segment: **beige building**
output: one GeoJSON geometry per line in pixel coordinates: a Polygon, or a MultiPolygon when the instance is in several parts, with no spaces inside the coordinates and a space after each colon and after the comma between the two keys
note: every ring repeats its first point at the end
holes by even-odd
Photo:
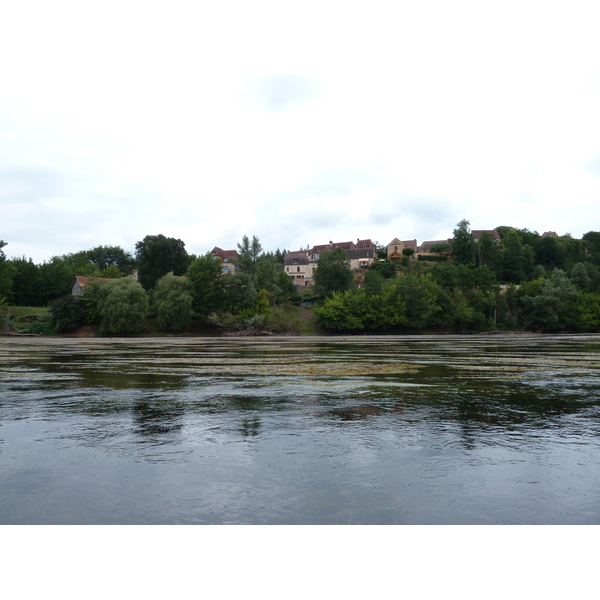
{"type": "Polygon", "coordinates": [[[232,273],[237,271],[237,266],[231,263],[230,261],[233,257],[237,256],[237,250],[223,250],[218,247],[214,247],[210,254],[216,259],[220,260],[222,273],[232,273]]]}
{"type": "Polygon", "coordinates": [[[375,247],[370,239],[363,240],[357,239],[356,244],[352,241],[337,243],[331,241],[327,244],[317,245],[308,250],[303,250],[286,253],[284,261],[284,270],[293,280],[295,284],[311,288],[314,283],[314,275],[317,265],[322,253],[332,251],[337,248],[342,248],[350,262],[350,268],[356,271],[369,266],[378,259],[375,247]]]}
{"type": "Polygon", "coordinates": [[[412,248],[416,253],[417,249],[417,240],[412,240],[402,241],[395,237],[387,246],[387,258],[392,261],[396,260],[400,260],[403,256],[402,251],[405,248],[412,248]]]}

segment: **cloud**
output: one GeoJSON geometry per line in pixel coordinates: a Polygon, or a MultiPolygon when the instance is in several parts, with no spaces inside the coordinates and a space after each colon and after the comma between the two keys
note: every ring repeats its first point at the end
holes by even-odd
{"type": "Polygon", "coordinates": [[[275,75],[262,78],[255,82],[248,84],[246,93],[251,101],[267,112],[276,112],[283,111],[295,105],[318,99],[322,96],[322,89],[316,81],[304,76],[294,75],[275,75]]]}
{"type": "Polygon", "coordinates": [[[19,209],[26,205],[35,204],[44,199],[54,198],[59,195],[64,186],[64,179],[56,172],[31,166],[23,166],[19,167],[7,167],[0,169],[0,205],[7,207],[15,202],[19,209]]]}

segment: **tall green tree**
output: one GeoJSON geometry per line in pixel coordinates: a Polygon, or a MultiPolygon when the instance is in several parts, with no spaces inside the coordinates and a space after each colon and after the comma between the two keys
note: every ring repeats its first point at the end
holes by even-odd
{"type": "Polygon", "coordinates": [[[104,271],[108,268],[112,267],[116,267],[122,275],[132,275],[135,267],[135,260],[131,253],[127,252],[118,246],[98,246],[87,251],[86,252],[87,257],[90,262],[97,266],[100,271],[104,271]]]}
{"type": "Polygon", "coordinates": [[[63,296],[70,294],[75,274],[72,265],[62,257],[54,256],[47,262],[42,263],[39,267],[39,292],[40,304],[44,305],[63,296]]]}
{"type": "Polygon", "coordinates": [[[502,253],[502,279],[508,283],[513,283],[517,284],[529,278],[533,271],[534,265],[534,252],[532,246],[524,245],[520,234],[514,229],[510,229],[504,236],[502,241],[504,246],[502,253]]]}
{"type": "Polygon", "coordinates": [[[12,291],[13,277],[16,270],[10,261],[7,260],[2,248],[8,244],[0,239],[0,295],[6,298],[10,298],[12,295],[12,291]]]}
{"type": "Polygon", "coordinates": [[[253,276],[255,275],[258,262],[261,257],[262,249],[259,239],[254,235],[251,242],[247,235],[243,235],[242,243],[237,243],[238,255],[232,258],[232,262],[240,269],[253,276]]]}
{"type": "Polygon", "coordinates": [[[193,308],[196,318],[201,322],[206,322],[207,318],[210,314],[223,308],[226,300],[225,291],[226,278],[230,275],[222,275],[220,260],[215,259],[209,252],[207,254],[196,259],[189,265],[186,275],[192,286],[193,304],[193,308]]]}
{"type": "Polygon", "coordinates": [[[141,284],[130,277],[126,277],[107,282],[98,288],[99,298],[97,308],[98,315],[100,319],[100,333],[119,333],[136,332],[141,330],[148,310],[148,297],[141,284]]]}
{"type": "Polygon", "coordinates": [[[12,299],[15,305],[20,306],[39,306],[43,303],[40,297],[39,280],[39,269],[38,265],[34,264],[31,258],[27,260],[24,256],[21,258],[14,258],[10,261],[15,269],[13,280],[12,299]]]}
{"type": "Polygon", "coordinates": [[[484,232],[480,235],[479,239],[474,241],[474,250],[476,265],[479,266],[486,266],[493,269],[498,265],[500,249],[495,239],[488,232],[484,232]]]}
{"type": "Polygon", "coordinates": [[[185,274],[189,264],[189,258],[185,248],[185,244],[181,239],[167,238],[163,234],[146,236],[143,240],[136,243],[136,256],[139,273],[139,281],[146,290],[152,289],[160,278],[170,272],[177,276],[185,274]]]}
{"type": "Polygon", "coordinates": [[[429,327],[442,324],[441,312],[445,302],[441,301],[445,295],[444,291],[431,276],[407,274],[397,278],[394,284],[406,307],[405,313],[408,327],[415,328],[429,327]]]}
{"type": "Polygon", "coordinates": [[[156,314],[157,324],[161,330],[175,332],[188,331],[193,313],[192,283],[185,277],[176,277],[171,272],[159,279],[154,289],[153,303],[156,314]]]}
{"type": "Polygon", "coordinates": [[[453,232],[452,249],[452,256],[456,264],[469,264],[474,263],[474,239],[470,229],[470,222],[464,218],[457,225],[453,232]]]}
{"type": "Polygon", "coordinates": [[[532,296],[526,295],[521,298],[524,310],[524,321],[527,328],[536,330],[549,331],[559,331],[574,325],[576,320],[575,304],[578,298],[578,292],[563,270],[555,269],[549,278],[542,279],[539,286],[539,292],[532,296]]]}
{"type": "Polygon", "coordinates": [[[335,292],[342,292],[351,289],[354,283],[354,277],[350,267],[350,261],[346,256],[345,252],[340,248],[336,248],[332,251],[322,253],[318,262],[314,275],[314,291],[323,297],[331,296],[335,292]]]}

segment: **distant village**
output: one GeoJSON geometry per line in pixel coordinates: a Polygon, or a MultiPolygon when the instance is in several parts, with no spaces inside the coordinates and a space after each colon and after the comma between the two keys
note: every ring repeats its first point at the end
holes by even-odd
{"type": "MultiPolygon", "coordinates": [[[[309,249],[287,252],[282,266],[284,271],[293,279],[294,284],[301,288],[312,288],[318,261],[322,253],[332,251],[337,248],[341,248],[350,262],[350,269],[355,270],[368,267],[378,260],[386,260],[379,257],[377,249],[371,239],[357,239],[357,241],[337,242],[330,241],[326,244],[316,245],[309,249]]],[[[399,261],[407,254],[402,252],[406,248],[413,250],[409,255],[413,260],[421,256],[423,260],[428,255],[433,255],[432,248],[438,246],[451,244],[453,240],[449,239],[425,241],[419,245],[416,239],[410,240],[402,240],[395,238],[387,244],[387,259],[391,261],[399,261]]],[[[236,250],[224,250],[216,246],[211,252],[214,257],[221,260],[223,273],[232,273],[237,270],[237,266],[229,261],[238,254],[236,250]]],[[[490,235],[493,239],[500,240],[500,236],[496,230],[472,230],[471,232],[475,240],[485,233],[490,235]]],[[[557,233],[551,231],[543,233],[542,237],[558,237],[557,233]]]]}

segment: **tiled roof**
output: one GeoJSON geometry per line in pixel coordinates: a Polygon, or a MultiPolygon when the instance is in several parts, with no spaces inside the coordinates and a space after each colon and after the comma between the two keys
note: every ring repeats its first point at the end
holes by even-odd
{"type": "Polygon", "coordinates": [[[96,281],[101,283],[105,283],[114,280],[114,278],[99,278],[83,276],[75,276],[74,284],[76,280],[80,287],[84,287],[93,281],[96,281]]]}
{"type": "Polygon", "coordinates": [[[444,239],[446,240],[442,240],[426,241],[424,242],[419,246],[418,251],[420,253],[426,253],[430,251],[431,246],[433,246],[439,244],[447,244],[451,243],[452,239],[444,239]]]}
{"type": "Polygon", "coordinates": [[[500,236],[496,230],[472,230],[471,232],[474,238],[477,239],[484,233],[488,234],[492,237],[499,240],[500,236]]]}
{"type": "Polygon", "coordinates": [[[218,256],[222,258],[229,258],[238,254],[236,250],[223,250],[219,247],[215,247],[211,252],[212,255],[218,256]]]}
{"type": "Polygon", "coordinates": [[[294,252],[287,252],[284,258],[284,265],[307,265],[309,261],[307,251],[298,251],[294,252]]]}
{"type": "Polygon", "coordinates": [[[374,258],[375,249],[371,248],[356,248],[352,249],[345,250],[346,258],[353,259],[363,259],[374,258]]]}

